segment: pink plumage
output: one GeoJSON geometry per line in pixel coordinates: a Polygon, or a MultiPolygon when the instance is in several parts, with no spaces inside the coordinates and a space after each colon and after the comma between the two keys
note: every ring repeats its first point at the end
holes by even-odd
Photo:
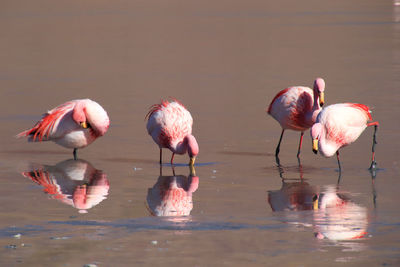
{"type": "Polygon", "coordinates": [[[298,150],[297,157],[299,157],[301,148],[304,131],[311,127],[314,123],[318,114],[319,113],[324,102],[324,95],[325,83],[322,78],[317,78],[314,82],[313,89],[301,86],[296,86],[287,88],[281,91],[274,97],[267,110],[268,114],[280,123],[282,130],[280,138],[275,155],[279,163],[278,155],[284,131],[289,129],[301,132],[300,140],[298,150]]]}
{"type": "Polygon", "coordinates": [[[316,154],[319,151],[324,157],[331,157],[336,153],[340,170],[339,149],[356,141],[363,131],[369,126],[375,126],[374,136],[373,136],[372,159],[371,168],[376,166],[374,155],[376,139],[376,131],[379,124],[378,122],[368,122],[372,120],[370,109],[366,105],[354,103],[342,103],[328,106],[322,110],[318,116],[316,121],[311,130],[311,134],[313,141],[313,150],[316,154]]]}
{"type": "Polygon", "coordinates": [[[162,162],[162,148],[167,148],[172,151],[171,164],[173,164],[173,159],[175,154],[183,154],[187,152],[190,158],[190,165],[193,165],[196,157],[199,151],[199,147],[195,138],[192,134],[192,128],[193,120],[190,113],[182,104],[175,100],[171,101],[163,100],[160,104],[156,104],[151,107],[150,110],[146,116],[148,118],[147,127],[148,132],[160,149],[160,165],[162,162]]]}
{"type": "Polygon", "coordinates": [[[105,110],[96,102],[89,99],[80,99],[66,102],[43,114],[41,120],[36,123],[34,127],[18,134],[17,137],[23,137],[27,136],[30,142],[52,141],[64,147],[74,149],[74,157],[76,160],[76,152],[78,148],[83,148],[90,144],[99,137],[104,135],[107,131],[109,127],[109,119],[105,110]]]}

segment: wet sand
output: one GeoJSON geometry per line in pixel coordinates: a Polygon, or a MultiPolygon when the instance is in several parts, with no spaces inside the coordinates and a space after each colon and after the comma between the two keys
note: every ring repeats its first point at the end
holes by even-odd
{"type": "MultiPolygon", "coordinates": [[[[4,2],[0,12],[0,35],[1,126],[0,137],[0,266],[82,266],[91,262],[99,266],[168,265],[212,266],[231,265],[335,266],[344,264],[352,266],[397,266],[399,262],[399,163],[398,124],[400,88],[400,7],[389,1],[266,1],[204,1],[200,3],[103,1],[70,3],[66,1],[4,2]],[[367,129],[355,143],[341,151],[342,175],[339,185],[336,159],[312,154],[309,133],[305,133],[300,168],[296,156],[299,133],[285,132],[280,155],[282,170],[277,169],[274,154],[281,130],[279,124],[265,113],[265,109],[278,91],[292,85],[310,86],[317,76],[326,80],[326,103],[355,102],[366,104],[373,109],[372,117],[380,123],[376,156],[379,168],[374,178],[369,173],[373,128],[367,129]],[[71,162],[72,152],[53,143],[31,143],[15,138],[16,134],[32,126],[44,112],[68,100],[88,97],[100,103],[110,115],[111,126],[106,135],[79,152],[80,164],[71,162]],[[187,156],[177,156],[175,171],[167,164],[160,170],[158,163],[159,150],[146,131],[144,118],[150,106],[169,96],[179,99],[190,111],[194,119],[193,132],[201,146],[195,167],[197,180],[190,175],[187,156]],[[184,197],[181,213],[190,216],[162,217],[160,202],[168,208],[167,200],[151,199],[152,192],[179,192],[184,197]],[[327,213],[311,209],[313,196],[322,194],[342,197],[348,208],[327,213]],[[69,176],[70,169],[80,174],[79,178],[69,176]]],[[[164,150],[164,161],[168,163],[171,153],[164,150]]]]}

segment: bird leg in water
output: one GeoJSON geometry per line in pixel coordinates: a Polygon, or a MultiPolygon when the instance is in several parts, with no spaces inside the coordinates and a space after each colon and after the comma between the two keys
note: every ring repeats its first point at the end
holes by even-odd
{"type": "MultiPolygon", "coordinates": [[[[277,159],[278,157],[278,155],[280,151],[280,146],[284,132],[286,130],[282,129],[281,135],[279,141],[279,142],[276,149],[275,156],[277,159]]],[[[276,160],[279,161],[279,159],[276,160]]]]}
{"type": "Polygon", "coordinates": [[[338,187],[341,181],[341,171],[339,168],[339,173],[337,183],[337,187],[338,187]]]}
{"type": "Polygon", "coordinates": [[[173,162],[175,153],[172,153],[171,161],[171,165],[173,165],[173,162]]]}
{"type": "Polygon", "coordinates": [[[338,165],[339,169],[339,173],[341,173],[341,166],[339,158],[339,150],[336,151],[338,165]]]}
{"type": "Polygon", "coordinates": [[[79,159],[77,157],[77,148],[74,148],[73,153],[74,160],[75,160],[79,159]]]}
{"type": "Polygon", "coordinates": [[[171,169],[172,169],[173,176],[176,176],[175,171],[174,165],[171,165],[171,169]]]}
{"type": "Polygon", "coordinates": [[[379,123],[378,122],[374,122],[367,125],[369,126],[373,125],[374,127],[373,141],[372,148],[372,159],[371,164],[369,170],[377,169],[376,168],[376,166],[377,164],[375,160],[375,144],[377,144],[376,138],[376,134],[378,127],[379,123]]]}
{"type": "Polygon", "coordinates": [[[160,148],[160,155],[159,164],[162,165],[162,148],[160,148]]]}
{"type": "Polygon", "coordinates": [[[304,132],[301,132],[301,134],[299,144],[297,155],[297,158],[299,158],[300,154],[301,147],[302,145],[304,132]]]}
{"type": "Polygon", "coordinates": [[[276,155],[276,162],[279,168],[280,164],[280,160],[278,155],[276,155]]]}
{"type": "Polygon", "coordinates": [[[299,166],[298,165],[299,169],[300,177],[301,181],[303,181],[304,174],[303,171],[303,167],[301,163],[300,158],[298,158],[298,162],[299,166]]]}

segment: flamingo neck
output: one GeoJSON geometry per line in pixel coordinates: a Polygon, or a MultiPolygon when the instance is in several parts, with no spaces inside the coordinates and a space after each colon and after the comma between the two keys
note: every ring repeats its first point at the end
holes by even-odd
{"type": "Polygon", "coordinates": [[[184,138],[183,141],[179,142],[176,146],[173,152],[177,154],[180,154],[181,155],[186,153],[188,148],[187,138],[184,138]]]}
{"type": "Polygon", "coordinates": [[[188,153],[190,157],[194,157],[198,154],[199,150],[198,144],[194,136],[190,134],[189,134],[180,142],[175,146],[174,153],[179,154],[185,154],[186,152],[188,153]]]}
{"type": "Polygon", "coordinates": [[[313,105],[311,111],[307,113],[307,118],[311,123],[311,125],[315,123],[318,115],[320,112],[322,108],[320,107],[319,100],[319,92],[317,88],[314,88],[313,91],[313,105]]]}
{"type": "Polygon", "coordinates": [[[320,93],[318,87],[314,86],[313,91],[313,111],[319,110],[321,109],[319,101],[319,95],[320,93]]]}

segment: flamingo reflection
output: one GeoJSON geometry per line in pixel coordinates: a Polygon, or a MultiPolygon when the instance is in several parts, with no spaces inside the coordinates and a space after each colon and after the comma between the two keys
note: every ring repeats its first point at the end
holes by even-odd
{"type": "Polygon", "coordinates": [[[325,187],[320,194],[315,196],[313,206],[314,211],[313,218],[314,222],[315,234],[318,239],[326,239],[339,241],[342,240],[351,240],[363,238],[367,233],[368,221],[367,208],[361,206],[353,202],[348,195],[338,192],[338,188],[333,185],[325,187]]]}
{"type": "Polygon", "coordinates": [[[189,176],[179,175],[175,175],[175,172],[173,168],[173,176],[163,176],[161,166],[160,171],[160,175],[157,181],[153,187],[148,189],[147,202],[150,213],[155,216],[188,216],[193,208],[192,194],[197,190],[199,183],[199,177],[196,176],[194,166],[190,166],[190,172],[189,176]]]}
{"type": "Polygon", "coordinates": [[[306,182],[302,181],[298,182],[287,182],[283,179],[281,189],[268,192],[268,201],[273,211],[290,211],[309,210],[313,210],[313,198],[316,193],[316,187],[310,185],[306,182]]]}
{"type": "Polygon", "coordinates": [[[268,191],[268,201],[273,211],[291,211],[308,210],[312,210],[313,206],[313,198],[317,192],[317,187],[313,186],[306,182],[303,176],[303,168],[300,161],[298,167],[299,174],[299,178],[291,179],[284,178],[285,171],[283,166],[279,164],[277,166],[279,173],[279,175],[282,181],[282,187],[278,190],[272,190],[268,191]]]}
{"type": "MultiPolygon", "coordinates": [[[[367,208],[360,205],[351,200],[351,194],[340,191],[340,174],[339,172],[338,184],[325,186],[321,189],[306,182],[303,177],[302,166],[299,164],[299,169],[300,179],[288,179],[284,178],[284,168],[280,165],[278,165],[279,174],[282,180],[282,187],[278,190],[272,190],[268,191],[268,203],[270,204],[272,211],[284,211],[281,217],[291,216],[289,221],[297,225],[312,226],[315,233],[316,238],[337,241],[343,241],[359,239],[365,237],[367,234],[369,222],[367,208]],[[312,211],[312,221],[306,213],[301,213],[298,211],[312,211]]],[[[376,206],[376,193],[374,185],[375,176],[371,174],[372,178],[372,193],[374,206],[376,206]]],[[[356,244],[345,244],[353,249],[359,249],[356,244]]]]}
{"type": "Polygon", "coordinates": [[[75,160],[70,159],[60,162],[53,166],[45,165],[39,165],[32,167],[31,171],[27,171],[22,173],[25,177],[29,178],[34,182],[43,187],[43,192],[49,194],[50,198],[58,200],[79,210],[80,213],[86,213],[87,210],[97,205],[107,197],[109,189],[109,182],[105,173],[94,168],[91,163],[81,159],[75,160]]]}

